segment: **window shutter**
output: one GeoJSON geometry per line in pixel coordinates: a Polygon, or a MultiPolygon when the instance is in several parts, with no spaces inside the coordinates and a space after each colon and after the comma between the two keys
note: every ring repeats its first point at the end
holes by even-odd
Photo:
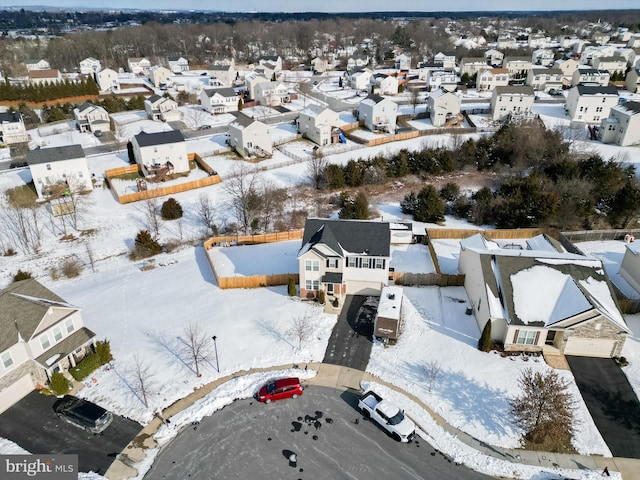
{"type": "Polygon", "coordinates": [[[540,335],[540,331],[537,331],[535,336],[534,345],[537,345],[538,343],[538,342],[540,335]]]}
{"type": "Polygon", "coordinates": [[[329,265],[330,260],[328,258],[326,261],[326,267],[328,268],[330,267],[330,263],[329,265]]]}
{"type": "Polygon", "coordinates": [[[513,341],[512,343],[517,343],[517,341],[519,334],[519,330],[515,330],[513,341]]]}

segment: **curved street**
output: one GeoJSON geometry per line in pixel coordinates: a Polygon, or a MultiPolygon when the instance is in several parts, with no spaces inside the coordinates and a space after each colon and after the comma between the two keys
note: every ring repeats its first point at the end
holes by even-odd
{"type": "Polygon", "coordinates": [[[338,479],[393,478],[399,480],[433,479],[444,480],[470,480],[491,478],[452,462],[419,437],[407,445],[394,441],[376,424],[366,420],[356,406],[359,395],[350,390],[342,391],[333,388],[310,386],[299,399],[285,400],[267,405],[259,403],[252,399],[237,401],[194,425],[185,429],[159,455],[144,479],[157,480],[161,479],[180,480],[187,478],[253,478],[333,480],[338,479]],[[297,461],[293,466],[288,460],[291,453],[296,453],[297,461]]]}

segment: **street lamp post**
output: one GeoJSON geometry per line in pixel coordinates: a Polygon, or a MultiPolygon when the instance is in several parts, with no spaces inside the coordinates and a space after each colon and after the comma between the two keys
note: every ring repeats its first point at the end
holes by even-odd
{"type": "Polygon", "coordinates": [[[212,336],[212,339],[214,343],[214,347],[216,362],[216,368],[218,372],[219,373],[220,373],[218,357],[217,346],[216,342],[217,338],[217,336],[212,336]]]}

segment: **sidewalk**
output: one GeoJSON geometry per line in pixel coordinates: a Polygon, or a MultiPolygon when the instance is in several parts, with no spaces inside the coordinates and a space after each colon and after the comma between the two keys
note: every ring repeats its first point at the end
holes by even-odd
{"type": "MultiPolygon", "coordinates": [[[[349,389],[361,391],[361,381],[371,381],[379,383],[406,396],[419,405],[433,417],[435,421],[454,437],[483,454],[512,462],[549,468],[560,468],[602,471],[606,465],[610,471],[619,471],[624,480],[634,480],[640,468],[640,460],[633,459],[607,458],[596,455],[591,456],[509,449],[489,445],[449,425],[445,420],[416,397],[387,382],[362,371],[330,364],[309,363],[307,368],[318,371],[317,375],[306,382],[310,385],[329,387],[344,390],[349,389]]],[[[117,458],[104,475],[110,480],[125,480],[136,475],[136,470],[131,466],[145,458],[147,450],[158,446],[153,437],[161,425],[161,420],[155,417],[129,444],[117,458]]],[[[169,419],[174,415],[191,406],[198,400],[206,396],[219,386],[232,378],[242,375],[289,369],[292,365],[288,364],[267,368],[255,369],[223,377],[202,387],[163,410],[162,415],[164,419],[169,419]]]]}

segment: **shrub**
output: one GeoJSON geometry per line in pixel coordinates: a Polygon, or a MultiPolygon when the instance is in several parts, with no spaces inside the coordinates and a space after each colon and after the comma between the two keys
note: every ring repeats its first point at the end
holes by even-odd
{"type": "Polygon", "coordinates": [[[152,256],[158,254],[162,252],[162,248],[158,242],[153,238],[148,230],[140,230],[136,236],[134,246],[134,258],[144,258],[152,256]]]}
{"type": "Polygon", "coordinates": [[[478,349],[484,352],[489,352],[492,346],[491,335],[491,322],[490,320],[486,322],[484,327],[480,338],[478,344],[478,349]]]}
{"type": "Polygon", "coordinates": [[[319,290],[318,295],[318,299],[319,303],[324,304],[325,302],[325,291],[323,290],[319,290]]]}
{"type": "Polygon", "coordinates": [[[57,371],[52,374],[50,381],[50,386],[52,391],[59,395],[63,395],[69,391],[69,382],[65,376],[60,372],[57,371]]]}
{"type": "Polygon", "coordinates": [[[167,220],[171,220],[181,218],[183,215],[183,210],[181,206],[178,201],[173,198],[169,198],[162,204],[161,211],[161,215],[163,219],[167,220]]]}
{"type": "Polygon", "coordinates": [[[334,308],[335,308],[339,307],[339,303],[338,298],[334,298],[333,302],[332,304],[334,308]]]}
{"type": "Polygon", "coordinates": [[[288,295],[292,297],[295,296],[296,296],[296,287],[295,280],[293,277],[289,277],[288,282],[288,295]]]}
{"type": "Polygon", "coordinates": [[[23,271],[19,269],[17,273],[14,275],[13,279],[15,282],[19,281],[33,278],[32,274],[30,272],[24,271],[23,271]]]}
{"type": "Polygon", "coordinates": [[[73,368],[68,371],[77,381],[82,381],[102,365],[100,357],[97,353],[92,353],[88,355],[73,368]]]}
{"type": "Polygon", "coordinates": [[[448,182],[440,189],[439,193],[440,197],[447,201],[455,201],[459,197],[460,193],[460,188],[456,183],[452,182],[448,182]]]}
{"type": "Polygon", "coordinates": [[[62,263],[61,268],[60,268],[63,275],[68,278],[74,278],[80,275],[80,274],[84,266],[75,258],[66,258],[62,263]]]}
{"type": "Polygon", "coordinates": [[[96,342],[95,348],[96,352],[100,359],[101,364],[105,364],[111,361],[112,359],[111,351],[110,347],[110,343],[106,338],[105,340],[96,342]]]}

